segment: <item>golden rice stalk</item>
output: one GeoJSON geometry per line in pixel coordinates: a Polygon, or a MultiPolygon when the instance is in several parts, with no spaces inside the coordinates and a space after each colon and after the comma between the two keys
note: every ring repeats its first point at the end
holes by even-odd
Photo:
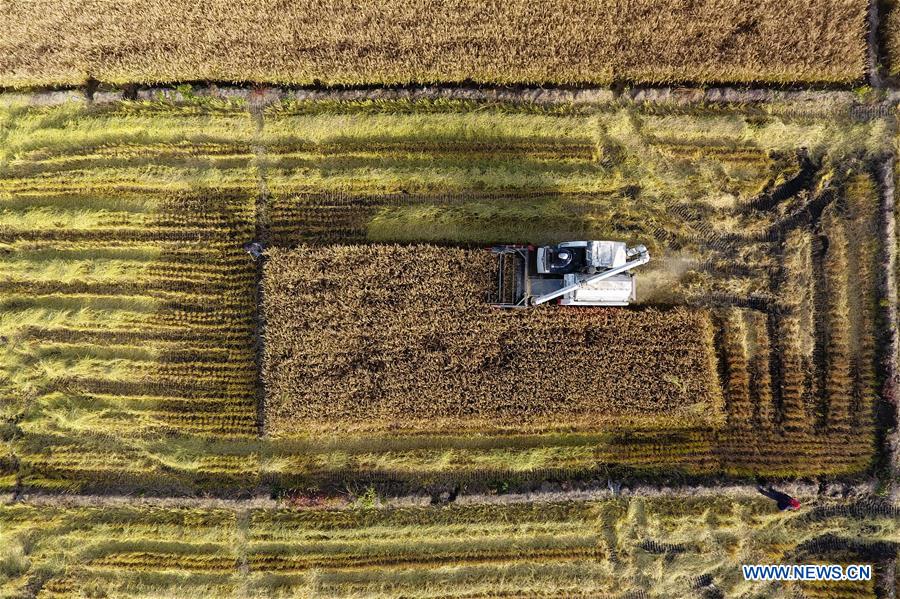
{"type": "Polygon", "coordinates": [[[503,312],[486,304],[494,258],[488,251],[420,246],[306,246],[293,251],[274,250],[267,265],[265,281],[266,344],[265,371],[269,431],[276,435],[319,432],[389,430],[400,431],[497,430],[502,431],[595,430],[613,425],[693,426],[716,418],[720,392],[713,350],[711,322],[707,313],[682,309],[672,310],[582,309],[549,307],[503,312]]]}
{"type": "Polygon", "coordinates": [[[636,82],[850,82],[863,79],[865,66],[866,0],[759,0],[751,3],[732,0],[633,0],[507,0],[503,2],[474,2],[470,0],[376,0],[366,3],[344,0],[301,2],[214,0],[200,3],[175,0],[7,0],[0,5],[0,86],[81,85],[87,77],[110,83],[211,80],[311,84],[394,84],[436,82],[606,84],[618,79],[636,82]]]}
{"type": "Polygon", "coordinates": [[[885,16],[883,24],[884,41],[888,62],[889,73],[895,77],[900,71],[900,5],[895,2],[890,3],[891,8],[885,16]]]}

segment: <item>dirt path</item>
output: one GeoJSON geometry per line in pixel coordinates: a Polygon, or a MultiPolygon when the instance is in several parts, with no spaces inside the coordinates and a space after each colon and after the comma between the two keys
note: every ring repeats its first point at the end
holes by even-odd
{"type": "Polygon", "coordinates": [[[278,502],[267,497],[260,497],[238,500],[201,497],[142,497],[130,495],[106,495],[34,493],[25,492],[15,497],[10,496],[2,503],[11,503],[15,502],[38,506],[69,507],[146,507],[169,508],[218,509],[251,509],[274,508],[278,506],[278,502]]]}
{"type": "Polygon", "coordinates": [[[882,88],[886,86],[886,82],[881,71],[880,49],[879,38],[879,28],[882,22],[880,15],[880,4],[879,0],[869,0],[868,6],[867,51],[867,79],[870,86],[877,88],[882,88]]]}
{"type": "MultiPolygon", "coordinates": [[[[628,498],[632,497],[655,498],[680,497],[729,497],[737,500],[760,498],[756,485],[726,483],[701,486],[664,486],[644,484],[628,484],[618,487],[613,480],[602,485],[582,490],[570,490],[550,489],[527,493],[491,494],[459,494],[453,503],[461,505],[506,505],[522,503],[548,503],[564,501],[584,501],[608,499],[614,497],[628,498]]],[[[128,495],[98,495],[37,492],[31,493],[26,492],[15,497],[9,496],[4,503],[20,502],[24,504],[63,507],[126,507],[196,508],[201,509],[253,509],[287,507],[290,503],[260,496],[249,499],[219,499],[199,497],[140,497],[128,495]]],[[[877,481],[871,480],[852,485],[840,483],[828,485],[800,481],[777,483],[776,487],[810,504],[818,501],[858,499],[873,497],[877,489],[877,481]]],[[[427,506],[432,502],[429,495],[414,495],[380,499],[380,505],[394,507],[427,506]]],[[[346,501],[342,507],[349,507],[350,503],[346,501]]]]}
{"type": "MultiPolygon", "coordinates": [[[[441,99],[547,104],[573,103],[578,104],[601,104],[625,101],[674,104],[739,104],[798,103],[806,105],[803,110],[819,113],[844,110],[859,100],[852,91],[834,90],[792,90],[757,88],[714,87],[706,88],[664,87],[633,87],[619,93],[607,88],[559,88],[487,86],[437,86],[386,88],[328,89],[305,89],[266,87],[253,89],[245,87],[210,85],[192,87],[191,95],[227,99],[243,99],[251,103],[268,103],[286,99],[305,100],[357,100],[370,99],[393,100],[441,99]]],[[[131,98],[142,100],[164,99],[178,102],[186,99],[182,92],[173,87],[159,87],[135,89],[131,86],[123,86],[122,90],[96,91],[89,99],[85,89],[24,92],[0,92],[0,105],[21,104],[47,106],[72,102],[102,104],[131,98]]],[[[890,104],[900,103],[900,94],[892,93],[888,95],[890,104]]]]}

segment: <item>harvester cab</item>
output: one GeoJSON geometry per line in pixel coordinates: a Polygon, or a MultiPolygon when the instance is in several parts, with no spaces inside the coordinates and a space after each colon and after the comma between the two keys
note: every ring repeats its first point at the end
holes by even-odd
{"type": "Polygon", "coordinates": [[[636,284],[633,269],[650,261],[648,249],[642,245],[631,247],[620,241],[571,241],[548,246],[499,245],[490,249],[497,258],[495,275],[497,283],[496,291],[489,301],[493,306],[504,308],[521,308],[539,305],[558,298],[561,306],[625,306],[636,299],[636,284]]]}

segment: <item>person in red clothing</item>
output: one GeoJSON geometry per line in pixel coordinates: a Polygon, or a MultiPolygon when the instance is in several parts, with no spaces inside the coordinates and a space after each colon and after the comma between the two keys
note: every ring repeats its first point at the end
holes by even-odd
{"type": "Polygon", "coordinates": [[[788,510],[797,510],[800,506],[800,502],[796,499],[787,494],[778,491],[771,487],[764,487],[760,485],[757,488],[760,493],[767,497],[776,501],[779,509],[783,511],[788,510]]]}

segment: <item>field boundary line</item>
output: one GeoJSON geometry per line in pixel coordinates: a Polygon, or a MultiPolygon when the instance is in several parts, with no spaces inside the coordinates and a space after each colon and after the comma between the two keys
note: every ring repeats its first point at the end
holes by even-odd
{"type": "MultiPolygon", "coordinates": [[[[46,106],[72,102],[104,104],[133,99],[146,101],[159,100],[182,102],[196,96],[226,100],[241,99],[260,106],[281,100],[311,101],[398,100],[420,100],[439,99],[541,104],[549,105],[570,103],[580,105],[636,103],[657,103],[675,105],[710,104],[748,104],[755,105],[798,102],[807,103],[820,114],[824,103],[842,105],[858,104],[858,96],[848,89],[811,89],[745,88],[726,86],[703,87],[653,86],[632,86],[619,93],[611,87],[594,87],[466,86],[444,85],[388,88],[376,87],[342,89],[334,88],[317,89],[270,86],[253,88],[212,83],[193,87],[188,94],[173,86],[147,87],[135,89],[135,85],[126,85],[119,89],[94,92],[89,101],[84,87],[61,90],[40,90],[29,92],[0,90],[0,105],[20,104],[46,106]]],[[[888,102],[900,104],[900,90],[888,94],[888,102]]]]}
{"type": "Polygon", "coordinates": [[[868,22],[866,41],[867,63],[867,82],[874,88],[885,88],[885,79],[882,74],[880,66],[880,62],[879,27],[881,23],[879,6],[880,0],[868,0],[867,18],[868,22]]]}
{"type": "MultiPolygon", "coordinates": [[[[726,497],[734,499],[762,498],[754,484],[731,484],[695,486],[659,486],[640,484],[624,486],[614,492],[604,479],[593,488],[582,490],[554,491],[536,491],[527,493],[491,494],[461,494],[454,500],[453,505],[509,505],[527,503],[554,503],[570,501],[591,501],[618,498],[655,498],[726,497]]],[[[219,499],[207,497],[166,497],[56,493],[43,491],[22,493],[14,502],[28,505],[59,507],[139,507],[225,509],[271,509],[292,506],[291,502],[272,499],[269,495],[240,499],[219,499]]],[[[877,481],[871,480],[857,485],[841,484],[831,485],[823,492],[819,482],[786,481],[776,483],[777,488],[807,501],[820,497],[825,501],[857,501],[876,495],[877,481]]],[[[422,494],[380,498],[381,507],[425,507],[431,504],[431,496],[422,494]]],[[[349,502],[343,509],[353,509],[349,502]]],[[[293,509],[319,509],[314,507],[293,509]]],[[[337,510],[343,506],[334,506],[337,510]]]]}
{"type": "Polygon", "coordinates": [[[25,492],[7,503],[19,503],[27,505],[74,508],[79,507],[127,507],[180,508],[223,509],[237,510],[244,509],[272,509],[278,507],[278,502],[267,495],[243,499],[224,499],[207,497],[173,496],[162,496],[158,497],[127,495],[102,495],[41,492],[29,493],[25,492]]]}
{"type": "MultiPolygon", "coordinates": [[[[633,86],[619,92],[609,87],[586,87],[582,88],[511,86],[467,86],[437,85],[432,86],[414,86],[397,88],[317,89],[282,87],[267,88],[267,92],[283,100],[310,101],[399,100],[420,100],[439,99],[519,103],[532,103],[542,105],[566,104],[570,103],[579,105],[616,104],[627,102],[683,105],[713,103],[718,104],[750,104],[807,101],[815,108],[820,108],[822,102],[851,104],[858,99],[850,90],[784,90],[764,88],[743,89],[727,86],[706,88],[633,86]]],[[[182,95],[175,88],[151,88],[138,92],[138,98],[149,99],[160,96],[176,100],[182,95]]],[[[218,86],[205,88],[213,97],[234,97],[229,94],[241,93],[240,88],[225,88],[218,86]]],[[[204,90],[198,90],[195,95],[204,95],[204,90]]]]}

